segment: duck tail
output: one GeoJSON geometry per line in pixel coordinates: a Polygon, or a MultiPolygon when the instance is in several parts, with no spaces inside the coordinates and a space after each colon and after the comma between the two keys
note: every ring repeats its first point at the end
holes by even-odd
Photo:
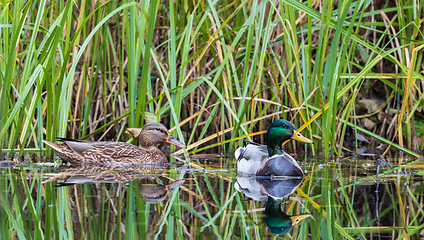
{"type": "Polygon", "coordinates": [[[44,143],[49,146],[55,151],[58,152],[62,152],[62,149],[58,146],[60,145],[52,142],[46,141],[48,140],[43,140],[44,143]]]}
{"type": "Polygon", "coordinates": [[[243,158],[243,154],[245,150],[243,147],[238,148],[235,152],[234,155],[234,156],[236,159],[237,160],[241,160],[243,158]]]}

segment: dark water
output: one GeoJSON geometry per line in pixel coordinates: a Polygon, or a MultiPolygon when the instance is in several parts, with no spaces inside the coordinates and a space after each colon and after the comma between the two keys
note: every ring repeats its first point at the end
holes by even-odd
{"type": "Polygon", "coordinates": [[[2,163],[0,171],[0,222],[2,226],[0,239],[195,239],[272,239],[276,237],[288,239],[387,239],[402,238],[419,239],[424,235],[423,178],[424,161],[411,159],[371,159],[348,157],[328,162],[313,156],[300,156],[296,157],[305,173],[304,178],[293,179],[237,177],[235,159],[224,158],[212,159],[194,159],[190,165],[175,164],[168,169],[137,168],[127,169],[115,168],[60,166],[55,165],[2,163]]]}

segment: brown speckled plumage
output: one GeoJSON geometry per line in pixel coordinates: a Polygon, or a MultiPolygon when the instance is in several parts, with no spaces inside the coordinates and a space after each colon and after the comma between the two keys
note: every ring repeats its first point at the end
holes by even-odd
{"type": "Polygon", "coordinates": [[[124,166],[147,165],[162,165],[168,162],[165,154],[156,146],[161,143],[168,143],[181,148],[186,147],[171,135],[163,124],[157,123],[147,123],[138,134],[139,146],[134,146],[134,145],[122,142],[93,142],[68,139],[58,139],[64,143],[62,145],[47,141],[42,141],[50,146],[63,161],[75,164],[93,164],[105,166],[124,166]]]}

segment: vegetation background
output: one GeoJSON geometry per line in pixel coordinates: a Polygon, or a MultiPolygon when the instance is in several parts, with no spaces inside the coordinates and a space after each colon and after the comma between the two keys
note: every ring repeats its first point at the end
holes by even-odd
{"type": "MultiPolygon", "coordinates": [[[[341,156],[343,151],[354,151],[362,141],[385,150],[389,145],[415,156],[420,156],[413,151],[421,150],[424,129],[423,110],[423,21],[424,3],[420,1],[294,1],[165,1],[154,0],[137,2],[103,1],[22,1],[2,2],[0,14],[0,142],[5,150],[31,151],[43,148],[42,139],[52,140],[57,137],[100,140],[128,140],[124,130],[128,127],[142,127],[145,121],[158,121],[175,128],[177,137],[184,140],[191,153],[228,142],[230,152],[240,144],[240,139],[260,134],[277,118],[284,118],[294,122],[306,136],[313,137],[317,144],[307,151],[321,151],[341,156]]],[[[263,142],[262,135],[254,141],[263,142]]]]}
{"type": "MultiPolygon", "coordinates": [[[[43,150],[42,139],[51,140],[58,137],[98,140],[130,140],[124,132],[127,127],[142,127],[146,121],[159,121],[171,127],[174,135],[188,145],[188,154],[211,151],[231,154],[244,137],[263,143],[263,132],[275,118],[289,119],[307,136],[315,139],[315,144],[303,147],[310,153],[322,152],[327,161],[332,156],[356,151],[361,147],[378,149],[383,156],[389,147],[416,157],[423,148],[424,116],[423,35],[424,1],[334,0],[279,1],[232,0],[160,1],[75,1],[18,0],[0,2],[0,146],[3,152],[29,152],[43,150]]],[[[0,239],[158,239],[217,238],[263,239],[277,238],[267,231],[259,211],[249,211],[264,208],[264,202],[245,201],[243,194],[234,190],[235,174],[171,171],[162,176],[171,179],[186,179],[185,184],[171,194],[166,202],[151,205],[143,200],[136,181],[126,184],[89,184],[59,188],[51,182],[45,182],[45,176],[56,176],[52,169],[22,167],[2,169],[0,176],[0,239]]],[[[422,162],[409,162],[393,167],[367,162],[363,163],[352,157],[342,162],[320,162],[309,155],[303,159],[311,164],[302,166],[309,172],[302,185],[282,206],[291,215],[310,212],[313,217],[302,221],[301,225],[283,239],[369,239],[376,238],[418,239],[424,235],[423,184],[422,162]]],[[[222,169],[235,162],[233,158],[222,158],[218,165],[222,169]]],[[[162,185],[168,181],[158,180],[162,185]]]]}

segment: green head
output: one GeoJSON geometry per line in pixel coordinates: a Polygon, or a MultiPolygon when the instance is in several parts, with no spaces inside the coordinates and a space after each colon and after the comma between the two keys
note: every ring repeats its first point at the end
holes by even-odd
{"type": "Polygon", "coordinates": [[[292,139],[300,141],[306,143],[313,143],[313,141],[305,137],[298,132],[296,128],[293,124],[286,120],[281,119],[273,122],[269,128],[266,135],[267,137],[267,144],[269,156],[270,157],[277,154],[279,155],[283,153],[282,146],[287,142],[292,139]]]}
{"type": "Polygon", "coordinates": [[[282,235],[287,233],[297,224],[303,219],[311,216],[310,214],[306,214],[294,216],[290,216],[285,213],[281,209],[281,205],[282,199],[278,199],[268,196],[268,199],[266,203],[265,212],[265,221],[271,232],[278,235],[282,235]]]}

